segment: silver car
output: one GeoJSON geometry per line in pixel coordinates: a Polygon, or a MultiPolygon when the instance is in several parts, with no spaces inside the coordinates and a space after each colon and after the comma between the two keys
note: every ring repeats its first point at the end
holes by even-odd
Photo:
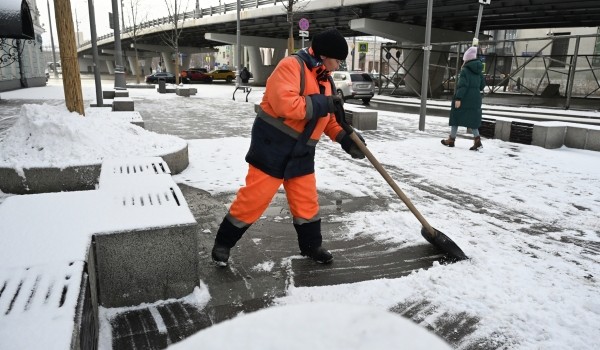
{"type": "Polygon", "coordinates": [[[375,85],[370,75],[365,72],[334,71],[332,75],[337,90],[337,94],[345,100],[350,99],[362,99],[364,104],[368,104],[375,93],[375,85]]]}

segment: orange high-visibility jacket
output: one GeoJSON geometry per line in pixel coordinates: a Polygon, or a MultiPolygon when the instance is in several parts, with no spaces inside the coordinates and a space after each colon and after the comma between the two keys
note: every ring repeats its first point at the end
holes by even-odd
{"type": "Polygon", "coordinates": [[[324,132],[333,140],[338,141],[346,134],[336,120],[334,114],[328,112],[327,96],[332,94],[333,83],[330,77],[322,82],[317,79],[318,73],[323,71],[324,67],[319,65],[317,60],[311,56],[312,49],[300,51],[297,55],[284,58],[277,66],[267,81],[265,93],[253,126],[251,144],[246,158],[247,162],[273,177],[287,179],[312,173],[314,172],[314,164],[315,146],[324,132]],[[305,71],[302,79],[301,69],[305,71]]]}

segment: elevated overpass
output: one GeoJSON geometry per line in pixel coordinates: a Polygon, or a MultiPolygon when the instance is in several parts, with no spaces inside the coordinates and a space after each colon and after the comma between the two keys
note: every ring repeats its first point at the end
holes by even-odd
{"type": "MultiPolygon", "coordinates": [[[[419,43],[425,41],[423,36],[426,17],[427,0],[399,0],[395,1],[373,0],[312,0],[296,3],[294,11],[293,28],[296,35],[298,30],[297,22],[302,16],[310,20],[310,33],[316,33],[327,27],[335,26],[345,37],[376,35],[400,42],[419,43]]],[[[481,24],[481,31],[493,30],[600,26],[600,0],[492,0],[490,5],[485,6],[481,24]]],[[[289,29],[286,10],[279,0],[241,0],[240,23],[243,46],[257,48],[249,51],[251,68],[260,82],[269,72],[255,62],[260,56],[258,45],[263,48],[266,42],[271,43],[274,62],[284,56],[289,29]]],[[[235,43],[237,24],[237,2],[232,2],[207,8],[198,8],[186,13],[179,45],[198,50],[210,50],[217,46],[235,43]]],[[[464,41],[472,38],[478,16],[479,4],[477,0],[433,0],[433,25],[432,42],[464,41]]],[[[172,25],[168,17],[164,17],[138,24],[137,43],[143,45],[161,45],[168,51],[161,39],[160,34],[170,29],[172,25]]],[[[114,45],[112,32],[98,37],[98,50],[112,50],[114,45]]],[[[126,28],[121,34],[122,46],[129,49],[133,41],[132,28],[126,28]]],[[[91,42],[85,42],[78,49],[80,55],[91,55],[91,42]]],[[[421,69],[417,64],[415,70],[421,69]]]]}
{"type": "MultiPolygon", "coordinates": [[[[600,0],[494,0],[484,9],[480,31],[507,29],[554,28],[567,27],[587,27],[600,25],[600,0]]],[[[310,32],[317,32],[327,27],[335,26],[346,37],[360,36],[368,33],[350,28],[350,20],[362,18],[420,26],[425,26],[427,0],[400,0],[396,1],[374,0],[313,0],[299,2],[296,6],[293,28],[297,34],[297,20],[302,17],[310,19],[310,32]]],[[[182,45],[198,47],[213,47],[223,44],[204,37],[204,33],[236,34],[236,1],[213,7],[196,9],[186,13],[181,39],[182,45]]],[[[289,26],[285,9],[279,0],[242,0],[240,27],[242,35],[286,39],[288,35],[289,26]]],[[[433,0],[433,28],[472,33],[475,29],[479,6],[477,0],[433,0]]],[[[158,33],[167,29],[169,22],[168,16],[145,22],[139,25],[139,42],[143,44],[162,44],[158,33]]],[[[99,47],[112,46],[112,32],[98,37],[99,47]]],[[[132,28],[126,28],[122,34],[122,38],[125,48],[131,41],[132,28]]],[[[79,47],[79,52],[91,51],[91,43],[85,42],[79,47]]]]}

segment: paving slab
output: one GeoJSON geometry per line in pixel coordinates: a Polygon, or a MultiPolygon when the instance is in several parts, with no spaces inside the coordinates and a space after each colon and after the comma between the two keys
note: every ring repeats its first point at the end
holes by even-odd
{"type": "MultiPolygon", "coordinates": [[[[200,330],[243,313],[247,313],[269,307],[274,299],[285,295],[288,286],[292,283],[296,286],[318,286],[357,282],[381,278],[398,278],[419,269],[427,269],[442,258],[443,254],[424,240],[422,245],[400,249],[392,245],[378,242],[367,236],[348,240],[335,233],[343,229],[343,223],[323,221],[324,245],[330,249],[335,257],[334,263],[327,265],[318,264],[300,255],[296,235],[283,193],[278,193],[263,218],[253,225],[232,250],[229,267],[221,268],[214,265],[210,256],[216,230],[227,210],[226,205],[233,199],[233,193],[213,197],[206,192],[183,184],[179,185],[197,222],[200,280],[208,286],[211,299],[203,309],[190,309],[189,305],[176,301],[165,305],[168,316],[156,321],[156,312],[150,312],[148,308],[132,309],[111,319],[113,349],[129,349],[142,347],[146,349],[163,349],[165,345],[178,341],[200,330]],[[161,323],[165,325],[162,331],[156,331],[161,323]],[[187,310],[178,313],[171,310],[187,310]]],[[[338,195],[320,193],[321,216],[338,215],[369,206],[386,206],[386,201],[367,197],[339,199],[338,195]]]]}

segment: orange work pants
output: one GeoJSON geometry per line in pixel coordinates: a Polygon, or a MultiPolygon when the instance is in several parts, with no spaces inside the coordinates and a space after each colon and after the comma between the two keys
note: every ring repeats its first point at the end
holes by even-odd
{"type": "Polygon", "coordinates": [[[286,180],[273,177],[265,173],[250,164],[246,179],[246,184],[238,190],[236,197],[229,210],[229,215],[243,223],[250,225],[257,221],[268,207],[273,197],[276,193],[281,185],[283,184],[290,209],[296,224],[303,220],[313,221],[318,214],[319,208],[315,174],[314,173],[286,180]]]}

